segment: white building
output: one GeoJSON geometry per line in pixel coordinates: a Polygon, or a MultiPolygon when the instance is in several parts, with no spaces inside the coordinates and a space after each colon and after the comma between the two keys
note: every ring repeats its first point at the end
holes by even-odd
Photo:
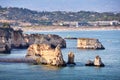
{"type": "Polygon", "coordinates": [[[115,26],[120,24],[120,22],[118,21],[97,21],[93,22],[87,22],[90,24],[94,26],[115,26]]]}

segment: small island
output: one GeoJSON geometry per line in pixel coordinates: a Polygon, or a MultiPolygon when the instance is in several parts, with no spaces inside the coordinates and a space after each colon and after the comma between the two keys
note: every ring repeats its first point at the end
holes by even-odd
{"type": "Polygon", "coordinates": [[[90,38],[78,38],[77,41],[77,48],[82,49],[95,49],[96,50],[101,49],[105,49],[101,43],[100,43],[98,39],[90,38]]]}

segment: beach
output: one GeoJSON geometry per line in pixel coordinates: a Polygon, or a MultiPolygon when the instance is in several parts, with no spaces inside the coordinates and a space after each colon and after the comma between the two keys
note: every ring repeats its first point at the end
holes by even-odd
{"type": "Polygon", "coordinates": [[[72,27],[58,26],[33,26],[29,27],[22,27],[22,29],[24,32],[31,31],[90,31],[94,30],[92,31],[96,30],[94,31],[99,30],[120,30],[120,26],[113,26],[101,27],[103,26],[99,27],[87,27],[89,26],[85,27],[72,27]]]}

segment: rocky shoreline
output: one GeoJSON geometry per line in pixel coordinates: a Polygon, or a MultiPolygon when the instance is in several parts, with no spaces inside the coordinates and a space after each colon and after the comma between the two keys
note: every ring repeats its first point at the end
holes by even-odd
{"type": "Polygon", "coordinates": [[[24,49],[22,48],[27,48],[32,44],[38,44],[45,43],[50,45],[54,48],[59,44],[61,48],[66,48],[66,42],[63,38],[58,35],[54,35],[50,34],[47,35],[43,34],[24,34],[22,30],[14,30],[13,28],[9,27],[8,28],[0,27],[0,33],[1,31],[0,38],[0,52],[3,53],[10,53],[11,51],[11,49],[15,48],[24,49]]]}

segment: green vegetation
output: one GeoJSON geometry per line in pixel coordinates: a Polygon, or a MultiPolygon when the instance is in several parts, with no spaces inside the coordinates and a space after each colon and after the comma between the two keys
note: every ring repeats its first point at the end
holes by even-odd
{"type": "MultiPolygon", "coordinates": [[[[22,8],[18,8],[12,7],[6,8],[0,7],[0,20],[4,19],[9,20],[13,20],[18,21],[31,23],[33,25],[52,25],[53,22],[66,21],[79,21],[83,22],[90,21],[108,21],[115,20],[120,21],[120,13],[106,12],[101,13],[88,11],[71,12],[61,11],[56,11],[50,12],[44,11],[40,12],[34,11],[28,9],[22,8]]],[[[17,22],[16,25],[18,25],[17,22]]]]}
{"type": "Polygon", "coordinates": [[[10,24],[8,23],[3,23],[3,28],[10,28],[10,24]]]}

